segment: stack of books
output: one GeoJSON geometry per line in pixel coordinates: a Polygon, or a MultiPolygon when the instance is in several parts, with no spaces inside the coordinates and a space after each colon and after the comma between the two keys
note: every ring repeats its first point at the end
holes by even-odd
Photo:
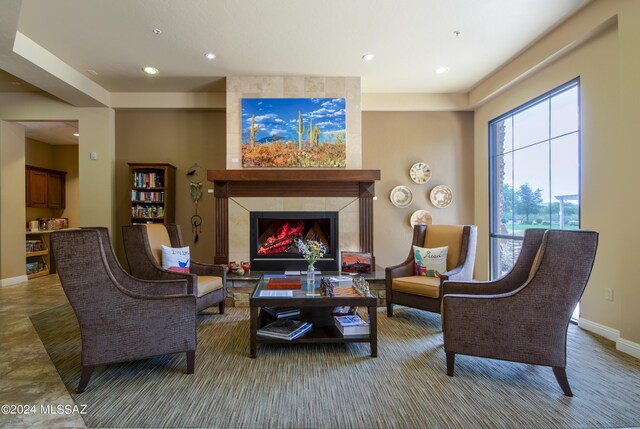
{"type": "Polygon", "coordinates": [[[293,307],[281,307],[277,308],[271,307],[262,307],[262,310],[274,318],[279,319],[297,317],[300,315],[300,309],[293,307]]]}
{"type": "Polygon", "coordinates": [[[336,306],[332,311],[332,315],[334,316],[338,316],[355,315],[357,311],[357,307],[353,306],[336,306]]]}
{"type": "Polygon", "coordinates": [[[362,335],[369,335],[369,324],[362,319],[356,314],[355,315],[339,316],[335,316],[334,319],[336,327],[339,329],[343,336],[362,335]]]}
{"type": "Polygon", "coordinates": [[[265,326],[257,331],[257,334],[261,336],[287,340],[292,340],[302,336],[312,328],[312,324],[310,323],[297,320],[287,319],[280,319],[265,326]]]}

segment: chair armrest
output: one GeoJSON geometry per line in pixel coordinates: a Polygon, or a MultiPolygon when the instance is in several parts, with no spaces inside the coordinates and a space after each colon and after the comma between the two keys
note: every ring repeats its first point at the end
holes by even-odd
{"type": "Polygon", "coordinates": [[[121,286],[126,289],[132,292],[140,295],[157,296],[180,295],[184,295],[188,294],[188,282],[186,279],[178,280],[141,280],[130,276],[121,280],[121,286]]]}
{"type": "Polygon", "coordinates": [[[407,258],[403,263],[393,266],[385,268],[386,278],[393,278],[410,276],[414,274],[414,262],[413,258],[407,258]]]}
{"type": "Polygon", "coordinates": [[[443,295],[450,294],[484,295],[495,295],[507,293],[513,291],[521,286],[515,282],[503,277],[503,278],[493,281],[455,281],[455,279],[448,280],[443,283],[443,295]]]}
{"type": "Polygon", "coordinates": [[[207,264],[198,262],[192,260],[190,266],[190,272],[198,275],[207,276],[215,276],[222,277],[224,281],[226,272],[225,267],[222,265],[207,264]]]}

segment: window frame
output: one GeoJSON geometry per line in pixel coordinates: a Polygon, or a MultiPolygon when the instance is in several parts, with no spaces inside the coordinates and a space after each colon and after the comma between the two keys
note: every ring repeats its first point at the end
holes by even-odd
{"type": "MultiPolygon", "coordinates": [[[[581,225],[582,193],[582,167],[582,145],[581,136],[582,132],[581,97],[581,86],[580,77],[578,76],[496,117],[488,122],[488,153],[489,221],[489,276],[492,280],[500,277],[499,269],[496,269],[499,262],[498,252],[499,248],[493,245],[494,240],[504,239],[518,241],[522,241],[523,237],[514,234],[501,234],[497,232],[499,225],[497,217],[498,212],[497,187],[496,172],[498,155],[496,146],[495,123],[509,118],[512,122],[512,133],[514,132],[513,121],[514,116],[545,101],[549,102],[549,118],[548,122],[549,132],[547,138],[516,149],[512,147],[509,152],[513,152],[522,149],[544,142],[548,142],[550,154],[551,152],[551,142],[561,137],[577,133],[578,151],[578,217],[579,229],[581,225]],[[555,136],[551,136],[551,99],[575,87],[577,88],[577,107],[578,111],[577,130],[555,136]]],[[[549,185],[551,190],[551,173],[552,167],[549,163],[549,185]]],[[[551,220],[551,214],[552,201],[549,206],[551,220]]],[[[552,229],[550,224],[544,229],[552,229]]],[[[516,191],[514,183],[512,193],[516,191]]],[[[515,167],[511,168],[515,173],[515,167]]],[[[515,206],[511,209],[516,211],[515,206]]],[[[516,259],[514,254],[514,264],[516,259]]]]}

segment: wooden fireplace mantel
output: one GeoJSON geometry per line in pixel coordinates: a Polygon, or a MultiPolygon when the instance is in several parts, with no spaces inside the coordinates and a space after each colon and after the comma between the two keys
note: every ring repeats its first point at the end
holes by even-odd
{"type": "Polygon", "coordinates": [[[229,244],[228,199],[232,197],[359,197],[359,218],[360,252],[373,252],[373,198],[375,194],[375,181],[380,180],[380,170],[306,170],[207,170],[207,177],[214,185],[216,220],[216,248],[215,263],[228,263],[229,244]]]}

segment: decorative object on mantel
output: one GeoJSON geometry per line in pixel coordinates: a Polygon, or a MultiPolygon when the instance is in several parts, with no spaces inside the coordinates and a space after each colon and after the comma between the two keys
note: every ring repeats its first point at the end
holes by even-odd
{"type": "Polygon", "coordinates": [[[371,274],[373,270],[373,257],[371,253],[361,252],[341,251],[341,272],[371,274]]]}
{"type": "Polygon", "coordinates": [[[410,216],[410,224],[412,228],[416,225],[431,225],[433,221],[431,214],[426,210],[417,210],[410,216]]]}
{"type": "Polygon", "coordinates": [[[242,164],[243,168],[268,167],[325,167],[346,168],[346,119],[345,98],[242,98],[242,164]]]}
{"type": "Polygon", "coordinates": [[[190,184],[190,194],[195,206],[195,213],[191,218],[192,232],[195,232],[194,243],[198,242],[198,233],[201,232],[202,218],[198,214],[198,204],[202,196],[202,192],[203,182],[205,178],[205,169],[196,163],[188,168],[186,174],[190,184]]]}
{"type": "Polygon", "coordinates": [[[431,176],[431,169],[429,165],[423,162],[418,162],[413,165],[410,170],[409,174],[411,178],[415,183],[422,184],[426,183],[430,180],[431,176]]]}
{"type": "Polygon", "coordinates": [[[411,204],[412,200],[412,193],[408,187],[400,185],[392,189],[390,196],[391,201],[395,206],[399,208],[403,208],[407,207],[411,204]]]}
{"type": "Polygon", "coordinates": [[[451,188],[445,185],[438,185],[431,190],[430,195],[430,200],[435,207],[440,208],[445,208],[449,206],[452,202],[453,196],[451,188]]]}

